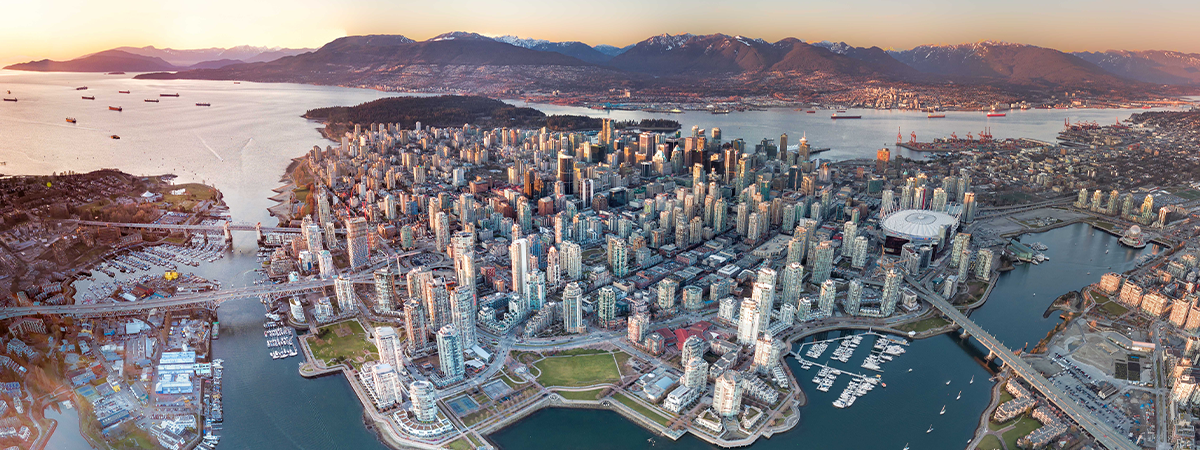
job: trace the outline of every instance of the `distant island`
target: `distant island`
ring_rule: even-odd
[[[499,100],[478,96],[443,95],[428,97],[392,97],[380,99],[353,106],[342,106],[318,108],[307,111],[302,117],[326,123],[325,136],[338,136],[356,124],[385,123],[395,123],[404,128],[413,128],[419,120],[423,126],[454,127],[469,123],[492,127],[513,127],[536,128],[545,127],[552,131],[571,131],[601,129],[601,119],[577,115],[548,115],[534,108],[514,106]],[[615,123],[618,128],[640,128],[660,130],[673,130],[681,128],[679,122],[667,119],[645,119],[638,122],[628,121]]]
[[[179,68],[158,57],[149,57],[118,50],[107,50],[67,61],[55,61],[47,59],[15,64],[4,67],[4,69],[13,70],[47,72],[113,72],[118,71],[143,72],[169,70],[178,70]]]
[[[280,58],[310,51],[311,49],[274,48],[246,46],[186,50],[162,49],[149,46],[140,48],[130,47],[120,47],[81,56],[70,60],[60,61],[45,59],[14,64],[4,67],[9,70],[44,72],[86,72],[115,74],[119,72],[152,72],[206,69],[218,69],[229,65],[273,61]]]

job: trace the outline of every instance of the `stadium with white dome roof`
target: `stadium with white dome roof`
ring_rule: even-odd
[[[912,243],[917,246],[928,245],[934,248],[935,254],[939,249],[939,244],[946,242],[959,226],[959,219],[957,215],[953,215],[940,211],[920,209],[902,209],[889,213],[881,219],[880,224],[884,234],[883,250],[885,254],[898,255],[905,244]]]

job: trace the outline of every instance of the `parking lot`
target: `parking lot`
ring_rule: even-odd
[[[1127,435],[1134,430],[1134,426],[1145,424],[1144,416],[1132,419],[1123,411],[1118,402],[1128,398],[1125,394],[1115,394],[1107,400],[1102,400],[1096,392],[1098,380],[1093,378],[1067,359],[1056,354],[1053,359],[1065,370],[1049,378],[1053,384],[1062,389],[1078,404],[1093,412],[1099,418],[1115,429]]]

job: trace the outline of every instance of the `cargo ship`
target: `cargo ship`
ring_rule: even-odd
[[[861,119],[861,115],[845,115],[833,114],[832,116],[831,114],[831,119],[835,120],[840,119]]]
[[[111,135],[110,138],[115,140],[120,139],[120,136],[116,135]]]
[[[157,103],[160,101],[157,99],[146,99],[143,101],[148,102]]]
[[[93,96],[82,96],[81,98],[85,100],[95,100],[95,97]]]
[[[77,122],[75,118],[68,117],[65,119],[67,123],[75,124]]]
[[[927,118],[944,118],[947,116],[943,113],[928,113]]]
[[[118,106],[119,107],[115,107],[109,106],[108,109],[112,111],[117,111],[119,112],[123,110],[123,108]]]
[[[179,94],[177,93],[173,93],[175,94],[160,94],[160,97],[179,97]]]
[[[207,107],[212,105],[210,103],[202,102],[201,103],[197,103],[194,105],[199,106],[203,106]]]
[[[89,88],[85,86],[81,86],[83,87],[77,87],[76,90],[86,90]]]
[[[16,98],[4,98],[3,101],[12,102],[16,102],[19,100]]]
[[[130,91],[126,90],[119,90],[118,93],[123,94],[130,94]]]
[[[1006,115],[1005,113],[996,111],[993,107],[988,114],[987,112],[987,117],[1005,117]]]

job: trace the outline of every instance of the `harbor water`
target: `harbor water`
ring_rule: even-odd
[[[132,80],[130,75],[0,72],[0,89],[11,90],[21,101],[0,106],[0,172],[7,174],[44,174],[114,168],[141,175],[176,173],[182,182],[202,181],[220,188],[235,220],[275,224],[265,212],[287,164],[315,145],[330,145],[317,132],[318,124],[299,117],[309,108],[356,104],[393,94],[368,90],[301,85],[191,81]],[[828,392],[818,392],[810,381],[815,368],[805,372],[791,358],[787,359],[809,399],[796,429],[756,443],[753,448],[871,449],[944,449],[964,447],[988,401],[988,375],[977,346],[949,335],[913,342],[907,353],[884,365],[885,388],[877,388],[846,410],[831,406],[848,380],[844,377]],[[270,360],[262,333],[263,307],[254,299],[225,303],[219,310],[220,339],[214,342],[214,357],[226,360],[223,385],[225,419],[221,448],[288,449],[385,449],[363,424],[361,406],[341,375],[310,379],[299,377],[296,358]],[[812,147],[831,147],[823,159],[872,158],[879,147],[894,143],[897,129],[925,140],[989,128],[997,138],[1022,136],[1051,141],[1065,118],[1110,123],[1135,111],[1095,110],[1030,110],[988,120],[982,113],[949,113],[945,119],[927,119],[924,113],[895,111],[854,111],[862,120],[830,121],[828,112],[812,114],[786,109],[714,115],[706,113],[656,114],[637,111],[605,111],[549,105],[531,105],[550,114],[581,114],[625,120],[671,117],[685,126],[721,127],[725,139],[744,138],[749,144],[787,132],[794,141],[806,133]],[[989,302],[971,317],[1011,346],[1039,340],[1058,320],[1041,318],[1047,304],[1063,292],[1097,281],[1104,271],[1129,269],[1138,255],[1157,249],[1131,250],[1116,247],[1116,238],[1081,224],[1025,238],[1047,244],[1051,261],[1002,274]],[[542,411],[492,435],[494,443],[505,449],[577,448],[590,449],[661,448],[709,448],[708,444],[687,435],[678,442],[659,437],[609,411],[555,409]],[[236,233],[233,252],[214,263],[183,269],[232,287],[249,285],[257,276],[253,233]],[[74,450],[82,444],[63,440],[64,433],[79,434],[62,418],[49,448]],[[181,94],[179,101],[141,102],[164,92]],[[75,86],[88,86],[96,101],[80,100]],[[860,350],[850,364],[855,368],[867,352]],[[104,109],[109,105],[125,107],[120,113]],[[208,109],[192,106],[201,101],[212,103]],[[64,117],[76,117],[78,125],[66,124]]]

